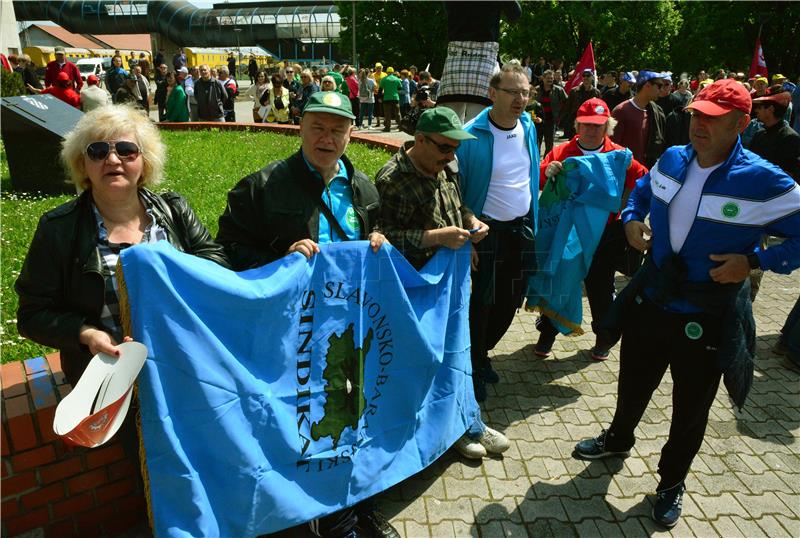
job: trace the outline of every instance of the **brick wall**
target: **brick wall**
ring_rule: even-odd
[[[62,372],[59,355],[55,354],[2,365],[0,380],[2,387],[2,430],[0,437],[2,452],[2,477],[0,481],[2,536],[13,536],[36,529],[43,530],[45,536],[85,536],[108,535],[146,524],[145,501],[134,462],[125,457],[121,444],[115,438],[105,445],[92,449],[66,446],[51,429],[57,403],[71,390]]]

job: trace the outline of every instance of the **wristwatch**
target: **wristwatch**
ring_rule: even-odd
[[[760,267],[760,260],[758,256],[755,252],[754,252],[747,255],[747,259],[750,269],[759,269]]]

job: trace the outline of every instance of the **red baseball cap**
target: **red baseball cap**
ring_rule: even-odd
[[[752,99],[749,93],[741,83],[733,79],[721,79],[707,86],[696,95],[693,100],[686,108],[711,116],[721,116],[736,109],[749,114],[752,107]]]
[[[87,83],[91,85],[95,84],[99,84],[99,79],[96,75],[92,74],[87,77]]]
[[[788,107],[791,100],[791,94],[787,91],[783,91],[781,92],[753,99],[753,104],[764,104],[768,102],[773,102],[778,104],[784,107]]]
[[[577,112],[576,119],[577,123],[585,123],[598,125],[605,124],[610,116],[609,108],[605,101],[599,98],[590,98],[583,103],[579,108]]]
[[[62,71],[57,74],[57,80],[60,81],[70,81],[71,79],[68,73]]]

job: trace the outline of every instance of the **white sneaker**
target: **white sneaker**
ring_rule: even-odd
[[[484,431],[479,441],[481,445],[485,448],[486,452],[494,454],[500,454],[506,451],[510,447],[510,443],[505,435],[493,429],[486,426]]]
[[[483,444],[477,440],[473,440],[465,434],[460,438],[459,438],[453,446],[463,457],[470,459],[481,459],[487,455],[487,451]]]

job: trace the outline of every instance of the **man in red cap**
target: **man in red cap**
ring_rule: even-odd
[[[764,125],[764,130],[757,132],[753,138],[750,146],[750,150],[781,168],[798,182],[800,182],[800,135],[788,125],[784,118],[791,101],[791,93],[784,91],[753,99],[753,111],[758,120]]]
[[[110,94],[104,89],[99,87],[99,78],[93,74],[88,76],[86,80],[87,84],[83,88],[80,93],[81,107],[84,112],[88,112],[96,108],[110,104],[111,98]]]
[[[76,108],[81,109],[80,95],[73,89],[72,81],[67,73],[62,71],[57,74],[52,85],[42,90],[35,89],[36,92],[42,94],[50,94],[59,99]]]
[[[708,415],[723,375],[728,393],[739,408],[743,406],[753,378],[755,327],[749,294],[749,272],[753,267],[788,274],[800,266],[800,188],[788,175],[742,147],[739,136],[750,120],[751,98],[744,86],[732,79],[721,79],[703,89],[687,107],[691,112],[690,145],[669,147],[648,174],[638,181],[622,214],[626,235],[633,248],[651,251],[643,266],[612,306],[603,328],[620,331],[622,340],[616,413],[608,430],[576,444],[574,456],[583,459],[628,456],[635,442],[634,431],[668,366],[671,372],[673,409],[667,444],[662,449],[658,470],[660,480],[651,517],[662,526],[674,527],[681,514],[686,475],[703,441]],[[786,237],[784,243],[765,249],[757,249],[762,234]],[[643,222],[649,213],[651,229]]]
[[[591,98],[584,102],[577,111],[575,123],[576,135],[568,143],[560,145],[547,154],[540,165],[540,190],[544,187],[548,179],[557,175],[563,168],[562,163],[566,158],[626,149],[610,140],[617,122],[611,117],[608,105],[601,98]],[[625,256],[626,241],[619,212],[610,215],[604,232],[593,258],[589,271],[584,280],[593,322],[592,327],[596,334],[599,321],[604,317],[614,298],[614,277],[618,261]],[[541,335],[534,349],[535,354],[542,357],[549,356],[558,331],[549,318],[543,316],[536,323]],[[638,179],[649,171],[645,166],[633,159],[626,174],[623,204]],[[591,355],[594,360],[606,360],[611,346],[598,336]]]

